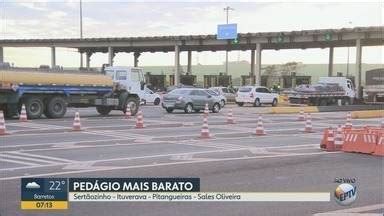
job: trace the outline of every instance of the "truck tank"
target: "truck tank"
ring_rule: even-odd
[[[113,80],[109,77],[104,75],[92,74],[68,73],[41,72],[10,71],[0,70],[0,83],[5,83],[22,85],[58,85],[81,86],[113,86]]]

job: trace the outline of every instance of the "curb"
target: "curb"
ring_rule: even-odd
[[[314,106],[308,106],[306,107],[272,107],[269,113],[272,114],[283,114],[298,113],[302,109],[307,113],[314,113],[319,112],[319,111],[318,107]]]
[[[353,119],[364,118],[375,118],[384,117],[384,110],[371,110],[367,111],[367,110],[365,111],[355,111],[351,112],[351,115]]]

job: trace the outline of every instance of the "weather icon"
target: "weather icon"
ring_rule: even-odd
[[[40,187],[40,185],[35,182],[30,182],[26,184],[26,188],[29,189],[39,189]]]

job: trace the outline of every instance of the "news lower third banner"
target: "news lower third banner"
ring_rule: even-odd
[[[330,192],[206,192],[200,191],[200,178],[23,178],[21,181],[21,209],[69,209],[69,202],[122,202],[126,201],[131,202],[232,202],[236,201],[257,202],[330,202]]]

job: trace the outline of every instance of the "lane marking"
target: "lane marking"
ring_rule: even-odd
[[[154,141],[146,143],[132,143],[126,144],[122,143],[106,144],[100,144],[85,146],[80,144],[92,142],[113,141],[120,141],[124,142],[128,140],[121,139],[101,140],[90,141],[70,142],[64,142],[62,143],[68,146],[50,148],[52,147],[44,148],[37,148],[33,149],[19,150],[21,152],[49,151],[53,151],[63,149],[69,149],[90,148],[94,148],[114,146],[128,146],[158,144],[180,144],[201,147],[208,147],[222,149],[239,149],[235,147],[246,148],[252,147],[248,145],[233,144],[225,143],[223,144],[227,146],[222,146],[221,147],[222,143],[218,144],[211,141],[226,141],[235,139],[236,141],[240,138],[245,139],[255,139],[251,136],[246,136],[244,137],[239,137],[217,138],[213,137],[210,141],[207,140],[203,141],[197,139],[187,140],[164,141],[162,140],[158,141]],[[268,139],[278,137],[284,137],[288,136],[291,137],[295,135],[270,135],[266,136],[258,137],[258,139]],[[198,142],[198,144],[194,143],[187,143],[190,142]],[[13,151],[1,151],[4,152],[15,152]],[[311,137],[302,137],[305,138],[313,138]],[[41,145],[42,144],[37,144],[33,146]],[[298,137],[301,137],[301,135],[296,135]],[[28,148],[28,145],[23,146]],[[307,136],[303,134],[302,136]],[[52,145],[52,143],[48,145]],[[79,144],[75,145],[72,144]]]
[[[0,161],[8,162],[13,163],[25,165],[28,165],[28,167],[24,167],[22,168],[26,168],[34,166],[38,166],[39,164],[34,163],[26,162],[15,160],[10,159],[0,158]],[[17,167],[15,168],[20,168],[18,167]]]
[[[142,168],[155,167],[166,166],[179,165],[183,165],[203,163],[219,162],[232,161],[236,161],[256,159],[277,158],[285,157],[302,156],[322,155],[329,154],[337,154],[342,152],[320,152],[316,153],[307,153],[280,155],[269,155],[265,156],[245,157],[235,158],[213,159],[205,159],[193,161],[188,161],[174,162],[155,164],[139,165],[127,166],[115,167],[111,167],[96,169],[87,170],[73,171],[55,172],[35,174],[31,175],[15,176],[3,178],[0,178],[0,181],[12,180],[16,179],[32,177],[50,176],[54,175],[77,174],[81,173],[82,174],[91,172],[106,171],[118,170],[131,169]]]
[[[28,158],[20,156],[19,156],[8,154],[1,153],[0,156],[0,157],[7,158],[17,159],[21,161],[25,161],[29,162],[30,161],[35,162],[39,162],[45,164],[58,164],[56,163],[47,161],[47,160],[38,159],[34,158]]]
[[[112,141],[120,141],[118,140],[125,141],[129,139],[123,139],[119,138],[121,139],[98,139],[94,140],[74,141],[56,142],[52,143],[43,143],[39,144],[35,143],[28,144],[14,145],[5,145],[1,147],[1,149],[8,148],[24,147],[35,146],[53,145],[65,145],[69,144],[70,145],[77,144],[81,144],[97,142]]]
[[[360,216],[364,215],[369,216],[381,216],[384,214],[382,213],[362,213],[364,212],[382,209],[384,209],[384,204],[376,204],[372,205],[368,205],[359,207],[338,210],[326,212],[313,214],[313,216]]]
[[[36,158],[47,159],[52,161],[67,162],[71,163],[72,162],[77,162],[74,160],[65,159],[63,158],[53,157],[42,155],[31,154],[22,152],[8,152],[10,153],[19,155],[28,157],[29,158]]]
[[[156,155],[139,156],[135,157],[124,157],[120,158],[102,159],[98,160],[82,161],[77,161],[78,163],[85,162],[96,163],[109,162],[118,161],[131,160],[148,159],[155,158],[168,157],[185,155],[190,154],[195,154],[218,153],[236,151],[249,151],[249,148],[240,148],[238,149],[225,149],[217,151],[213,150],[208,151],[192,152],[185,152],[168,154]],[[53,166],[62,165],[73,164],[71,163],[60,163],[62,164],[48,165],[41,165],[33,167],[26,167],[27,169],[38,168],[49,167]],[[0,169],[0,172],[3,171],[25,169],[25,167],[17,167],[18,168],[8,168]],[[281,146],[276,146],[274,147],[261,147],[259,148],[274,149],[278,149],[283,147]],[[295,145],[298,146],[309,146],[314,145],[318,146],[318,144],[309,144],[307,145]],[[252,149],[254,150],[257,148],[253,147]],[[290,147],[294,147],[296,146],[292,146]],[[285,153],[281,153],[279,154],[283,154]]]
[[[380,209],[384,208],[384,204],[373,204],[375,205],[370,205],[358,207],[346,209],[339,210],[328,212],[331,213],[346,213],[351,212],[355,213],[369,211]]]

